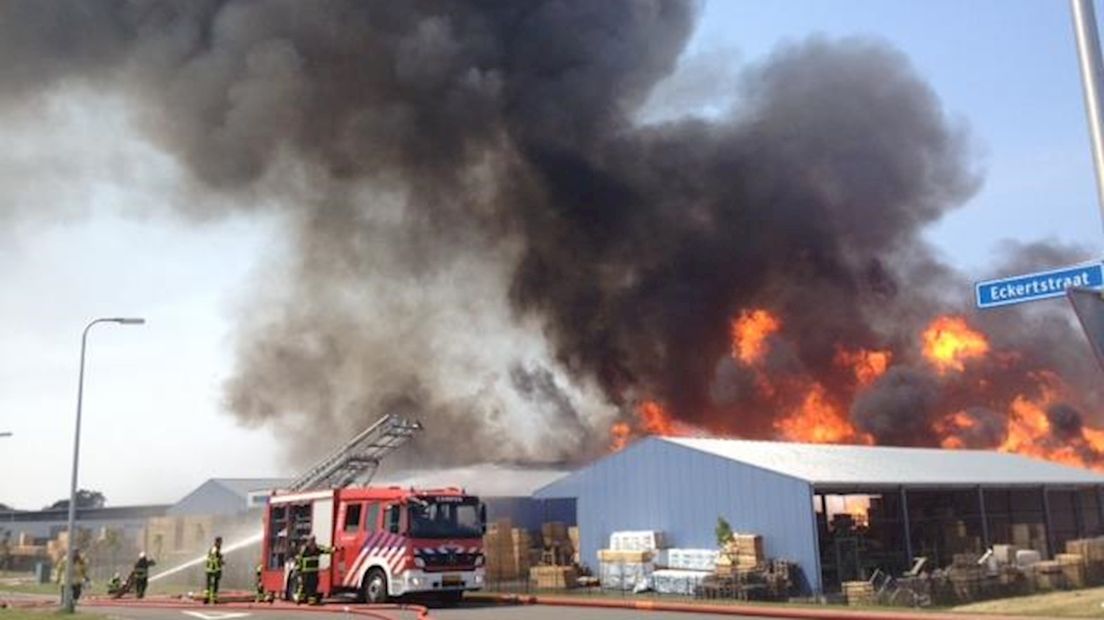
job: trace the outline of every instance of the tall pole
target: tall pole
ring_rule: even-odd
[[[1071,9],[1074,25],[1081,77],[1095,170],[1098,205],[1104,223],[1104,118],[1101,105],[1104,101],[1104,85],[1102,81],[1101,51],[1093,0],[1070,0]]]
[[[123,318],[100,318],[92,321],[85,327],[82,334],[78,386],[78,392],[74,441],[70,496],[68,508],[66,564],[62,597],[63,603],[63,610],[67,613],[72,613],[75,609],[75,602],[72,589],[73,581],[76,535],[75,529],[77,494],[80,439],[84,373],[87,338],[90,329],[98,323],[109,322],[124,324],[143,324],[145,319]]]

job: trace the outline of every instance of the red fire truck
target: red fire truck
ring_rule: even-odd
[[[335,548],[332,556],[321,556],[318,592],[324,596],[353,592],[366,602],[377,603],[405,594],[432,593],[443,599],[459,599],[464,591],[483,588],[485,556],[481,547],[486,518],[484,504],[457,488],[425,489],[390,487],[366,487],[307,491],[272,495],[266,510],[262,554],[262,586],[270,596],[292,599],[298,582],[294,561],[298,549],[312,534],[319,544]]]

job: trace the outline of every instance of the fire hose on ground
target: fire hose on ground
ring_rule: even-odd
[[[427,607],[418,605],[358,605],[336,605],[302,606],[283,601],[265,602],[241,601],[227,601],[215,606],[216,609],[245,609],[290,611],[320,613],[349,613],[359,616],[384,620],[394,620],[394,616],[382,613],[386,611],[412,612],[418,620],[432,620]],[[121,608],[186,609],[211,609],[197,601],[179,598],[116,599],[93,597],[81,598],[78,604],[84,607],[106,608],[110,607]],[[13,608],[36,608],[53,607],[57,605],[56,600],[36,598],[31,600],[19,601],[4,601]]]

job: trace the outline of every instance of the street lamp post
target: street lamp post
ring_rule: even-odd
[[[65,612],[72,613],[76,607],[72,592],[74,555],[76,539],[75,529],[81,418],[86,345],[89,331],[93,326],[99,323],[115,323],[123,325],[140,325],[146,322],[141,318],[99,318],[90,322],[84,329],[82,334],[78,386],[78,393],[70,496],[68,510],[68,538],[66,556],[66,564],[63,593],[63,608]]]

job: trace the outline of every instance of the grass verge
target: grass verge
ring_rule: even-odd
[[[1004,599],[993,600],[954,607],[952,611],[976,613],[1013,614],[1046,618],[1104,618],[1104,588],[1092,588],[1090,589],[1056,592]]]

